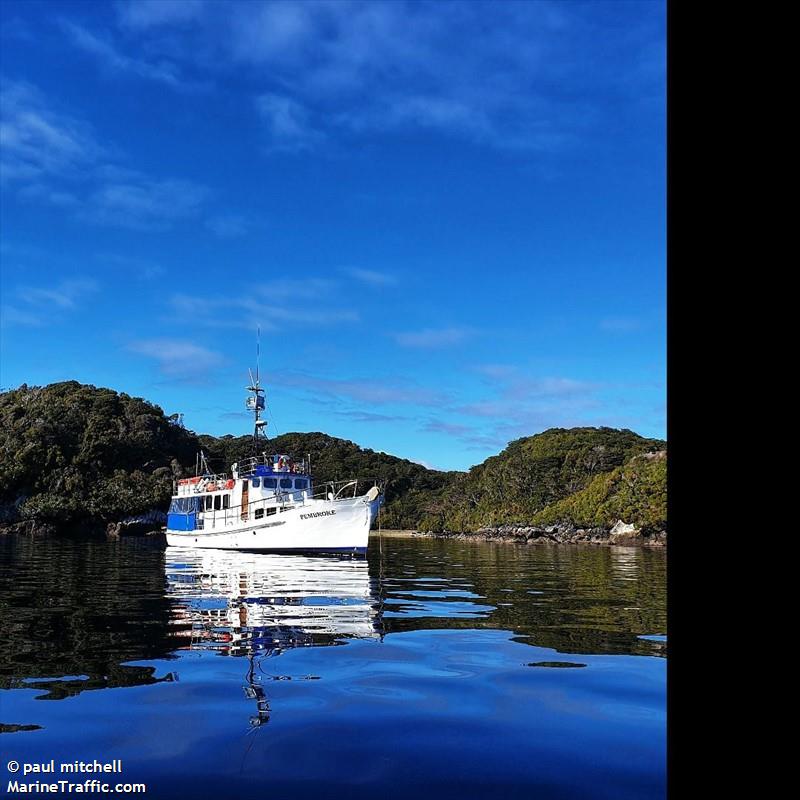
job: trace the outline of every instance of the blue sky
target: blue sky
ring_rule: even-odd
[[[609,425],[665,437],[665,8],[661,2],[218,2],[199,0],[53,3],[4,0],[0,22],[2,298],[1,387],[75,379],[146,397],[170,412],[184,412],[187,428],[217,434],[250,432],[242,388],[254,359],[256,325],[262,329],[262,374],[267,383],[273,433],[319,430],[435,467],[461,470],[499,451],[510,440],[555,426]]]

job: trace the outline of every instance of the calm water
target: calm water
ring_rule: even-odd
[[[665,796],[666,557],[664,551],[629,548],[523,546],[385,537],[371,541],[367,560],[164,549],[144,541],[101,543],[42,541],[0,536],[0,602],[2,621],[0,723],[39,727],[0,735],[2,786],[6,790],[6,763],[122,759],[123,774],[110,779],[146,783],[148,797],[227,798],[490,798],[657,798]],[[19,775],[19,781],[56,780],[65,776]]]

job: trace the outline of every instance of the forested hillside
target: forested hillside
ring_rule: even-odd
[[[421,530],[466,532],[486,527],[508,524],[528,525],[549,522],[572,522],[579,525],[589,518],[607,519],[613,510],[626,522],[666,520],[666,463],[647,477],[654,483],[653,496],[657,498],[658,510],[645,510],[634,493],[615,490],[618,484],[625,484],[622,476],[639,475],[639,468],[620,470],[639,454],[665,450],[665,441],[644,438],[630,431],[607,428],[557,428],[511,442],[504,451],[463,473],[457,474],[444,490],[431,501],[419,524]],[[615,494],[615,502],[609,502],[608,494]],[[599,478],[614,475],[610,482]]]
[[[386,486],[386,502],[381,514],[381,526],[436,532],[469,532],[492,526],[561,524],[610,528],[619,518],[649,533],[666,530],[666,442],[611,428],[553,429],[511,442],[502,452],[465,472],[441,472],[319,432],[284,434],[268,441],[269,453],[310,454],[315,482],[356,478],[377,480]],[[28,528],[100,530],[107,523],[168,506],[173,480],[193,471],[197,454],[202,448],[214,470],[226,472],[232,463],[252,454],[252,437],[198,435],[182,427],[177,415],[168,416],[155,404],[113,391],[70,381],[43,387],[23,387],[0,394],[0,528],[23,523]]]
[[[26,521],[65,526],[114,520],[154,508],[168,507],[173,477],[181,476],[194,463],[197,446],[196,437],[177,424],[177,417],[168,417],[157,405],[115,391],[70,381],[42,387],[23,386],[0,395],[0,506],[4,522]]]

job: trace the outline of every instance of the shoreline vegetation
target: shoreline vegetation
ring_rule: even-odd
[[[384,530],[400,530],[412,535],[523,543],[573,543],[665,546],[667,442],[643,437],[627,429],[578,427],[569,429],[555,428],[510,442],[502,452],[465,471],[438,471],[319,432],[283,434],[269,441],[271,451],[311,455],[315,482],[354,478],[379,479],[386,484],[385,503],[378,522]],[[251,436],[212,436],[185,429],[178,414],[169,415],[150,402],[108,389],[69,381],[42,387],[24,385],[0,394],[0,533],[116,538],[159,533],[164,524],[174,480],[193,473],[197,451],[203,448],[213,469],[221,471],[250,453]]]

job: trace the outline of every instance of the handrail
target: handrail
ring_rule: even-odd
[[[271,470],[279,474],[308,474],[305,459],[297,459],[291,456],[288,456],[289,461],[286,469],[276,469],[275,455],[280,454],[268,455],[265,453],[259,456],[251,456],[243,459],[236,463],[237,472],[240,477],[245,477],[254,473],[257,466],[263,466],[270,467]]]

